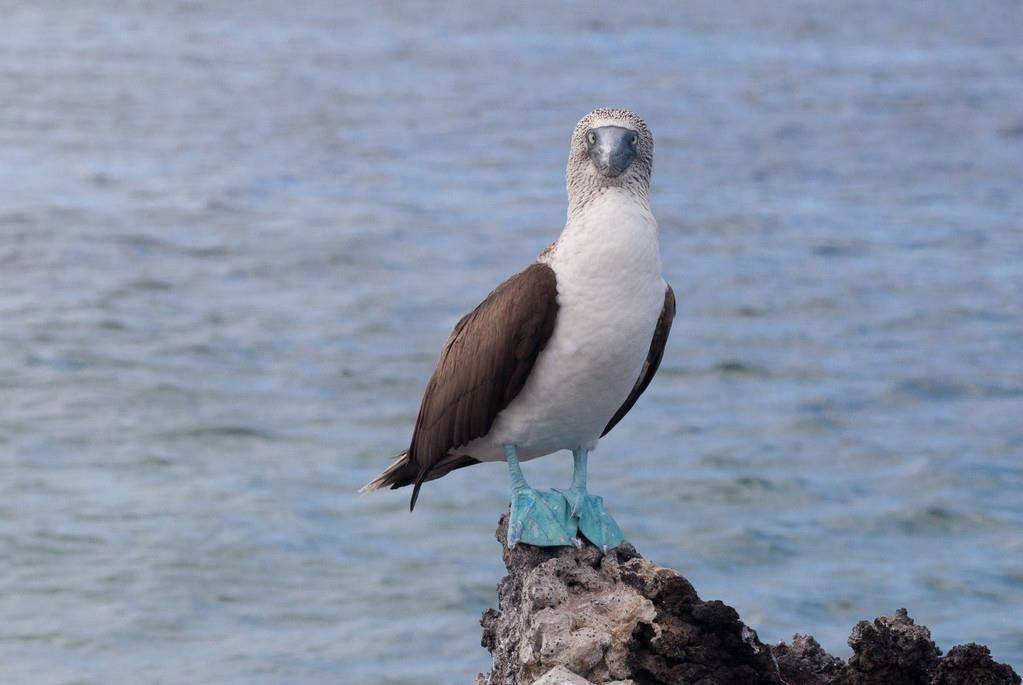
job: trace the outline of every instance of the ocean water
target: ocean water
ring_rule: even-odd
[[[690,577],[703,597],[725,599],[769,642],[807,631],[840,655],[852,623],[906,606],[944,648],[974,640],[1023,671],[1023,41],[1023,9],[1018,2],[800,3],[710,2],[612,5],[472,3],[456,9],[386,3],[58,2],[4,3],[0,25],[0,683],[271,683],[460,684],[489,666],[476,623],[503,571],[493,529],[508,500],[503,465],[480,465],[427,485],[411,516],[405,490],[361,497],[354,493],[407,444],[422,390],[450,326],[503,278],[531,261],[564,225],[564,160],[572,126],[595,105],[629,106],[648,119],[656,140],[653,206],[661,225],[664,271],[679,297],[679,312],[660,373],[638,406],[593,455],[590,478],[641,553]],[[566,453],[526,464],[527,477],[540,487],[565,485],[572,467]]]

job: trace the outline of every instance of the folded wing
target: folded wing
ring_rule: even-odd
[[[502,283],[477,307],[458,322],[443,349],[436,368],[426,388],[407,456],[407,474],[415,485],[410,507],[414,507],[422,483],[459,467],[477,463],[474,459],[449,455],[451,451],[487,434],[497,416],[521,391],[538,357],[552,334],[558,309],[556,275],[547,264],[535,263]]]

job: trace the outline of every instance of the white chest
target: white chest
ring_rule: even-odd
[[[639,377],[664,300],[665,284],[661,276],[656,223],[647,206],[624,194],[610,190],[571,218],[556,246],[545,258],[557,275],[559,311],[555,329],[520,395],[503,411],[487,439],[488,447],[513,442],[519,446],[521,458],[528,459],[558,450],[595,444],[609,419],[625,401]]]
[[[627,325],[645,322],[649,317],[651,308],[656,308],[654,323],[663,303],[664,282],[661,276],[661,265],[656,222],[647,204],[621,192],[609,190],[569,221],[548,260],[558,279],[559,325],[578,325],[586,328],[609,325],[612,329],[601,332],[606,340],[631,334]]]

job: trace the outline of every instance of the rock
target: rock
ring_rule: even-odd
[[[532,685],[590,685],[589,681],[579,676],[562,666],[559,666],[552,669],[539,679],[533,682]]]
[[[940,651],[931,639],[929,630],[924,626],[917,626],[908,614],[905,608],[897,610],[895,617],[880,617],[871,622],[861,621],[854,628],[848,641],[854,652],[849,661],[849,672],[844,682],[854,685],[926,685],[931,671],[935,668],[940,657]]]
[[[795,634],[791,647],[782,642],[772,648],[772,652],[776,658],[781,676],[788,685],[836,685],[842,682],[841,678],[845,665],[842,660],[828,654],[813,637]]]
[[[929,685],[1020,685],[1022,679],[1007,665],[994,662],[987,647],[972,643],[953,647],[937,666]]]
[[[1009,666],[994,662],[987,647],[971,644],[954,647],[943,659],[926,626],[917,625],[902,608],[894,616],[857,623],[848,639],[854,655],[846,662],[828,654],[811,636],[795,635],[791,644],[763,645],[754,630],[742,623],[735,609],[717,600],[702,601],[691,584],[677,572],[646,560],[628,543],[606,554],[585,541],[577,548],[539,548],[523,544],[511,550],[506,547],[506,514],[496,531],[508,573],[498,585],[499,610],[489,609],[482,614],[483,644],[494,658],[491,672],[477,675],[475,685],[1022,685],[1019,677]]]
[[[759,641],[754,631],[740,622],[736,610],[718,601],[702,602],[689,582],[678,573],[645,560],[628,543],[606,554],[585,541],[580,548],[504,547],[504,561],[509,573],[499,584],[499,612],[491,609],[483,614],[483,645],[493,653],[493,670],[476,678],[477,685],[523,685],[558,682],[565,670],[584,679],[578,682],[604,684],[698,683],[702,685],[783,685],[769,648]],[[507,517],[501,518],[497,538],[505,543]]]
[[[789,685],[1020,685],[1020,678],[1009,666],[992,661],[988,648],[973,644],[955,647],[943,658],[925,626],[915,624],[905,609],[899,609],[893,617],[879,617],[872,622],[862,621],[854,627],[848,641],[855,654],[845,664],[823,651],[813,638],[796,635],[791,646],[781,642],[771,650],[777,658],[782,676]]]

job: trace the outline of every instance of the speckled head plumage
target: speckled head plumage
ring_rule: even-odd
[[[617,187],[647,198],[652,167],[653,145],[652,134],[643,119],[628,109],[598,108],[583,117],[576,126],[572,135],[566,175],[570,212],[586,203],[606,188]]]

